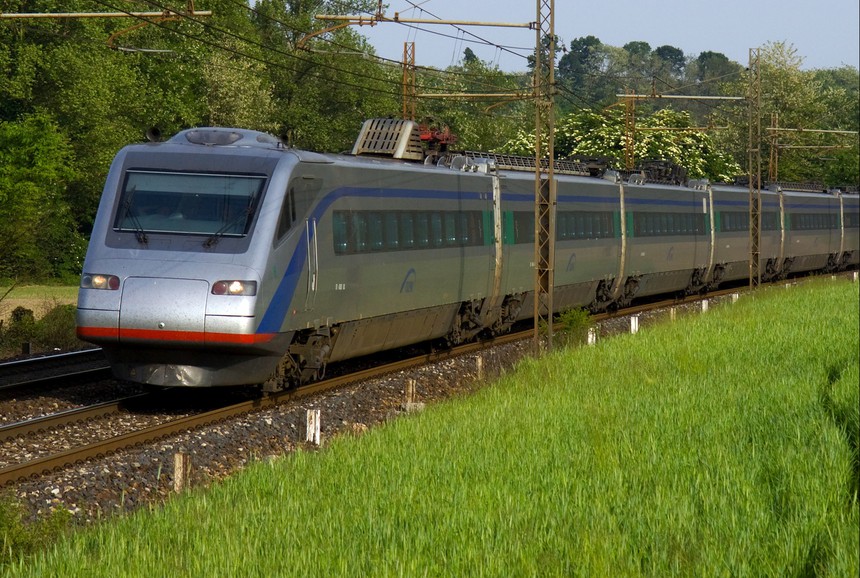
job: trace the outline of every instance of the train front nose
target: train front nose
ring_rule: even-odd
[[[208,281],[198,280],[130,277],[123,283],[119,319],[119,342],[125,344],[158,342],[165,345],[172,344],[186,346],[203,345],[206,315],[206,308],[209,286]]]

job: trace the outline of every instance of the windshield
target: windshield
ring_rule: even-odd
[[[247,235],[266,177],[234,175],[154,172],[128,170],[114,226],[115,230],[135,232],[139,237],[147,232],[195,234],[225,236],[242,236]]]

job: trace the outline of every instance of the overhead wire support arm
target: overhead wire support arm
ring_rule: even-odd
[[[211,10],[195,10],[193,0],[188,0],[186,10],[182,11],[166,8],[160,12],[78,12],[56,13],[0,13],[0,19],[74,19],[97,18],[135,18],[142,21],[134,25],[114,33],[107,39],[107,45],[112,49],[133,52],[163,52],[168,53],[173,51],[167,50],[157,50],[117,47],[114,42],[118,37],[141,28],[150,24],[157,24],[163,22],[179,20],[184,17],[206,17],[214,15]]]
[[[178,16],[182,15],[191,16],[210,16],[214,13],[209,10],[205,10],[197,11],[192,8],[190,11],[181,11],[169,9],[159,12],[91,12],[57,13],[0,13],[0,19],[59,19],[68,18],[72,19],[89,18],[162,18],[168,16]]]
[[[374,26],[381,22],[388,22],[408,24],[421,24],[467,26],[501,27],[514,28],[523,28],[532,30],[536,29],[536,22],[520,23],[488,22],[478,21],[446,20],[429,19],[401,18],[397,12],[393,18],[381,14],[377,14],[372,16],[352,15],[315,15],[315,19],[326,21],[342,21],[350,25],[366,26],[364,25]]]
[[[698,100],[745,100],[747,97],[733,96],[706,96],[684,95],[652,94],[626,93],[628,94],[616,94],[616,97],[640,100],[649,99],[675,99]]]

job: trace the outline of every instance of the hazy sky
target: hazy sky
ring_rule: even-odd
[[[709,0],[607,0],[597,1],[555,0],[555,31],[567,47],[574,38],[594,35],[605,44],[620,47],[631,41],[646,41],[654,48],[671,45],[694,57],[707,50],[724,53],[730,59],[745,65],[749,59],[749,49],[778,41],[793,45],[804,61],[804,68],[832,68],[844,65],[860,66],[860,4],[857,0]],[[502,50],[484,44],[450,26],[421,25],[421,31],[396,23],[384,23],[373,27],[365,26],[355,29],[368,38],[380,56],[398,61],[402,59],[404,42],[415,42],[416,65],[444,68],[459,61],[467,46],[482,60],[497,63],[504,71],[526,70],[526,57],[534,44],[535,32],[528,29],[469,27],[463,29],[493,43],[514,48]],[[448,20],[524,23],[536,20],[536,4],[534,0],[388,0],[387,16],[391,17],[398,11],[403,18],[440,18]],[[413,3],[424,9],[413,9]]]

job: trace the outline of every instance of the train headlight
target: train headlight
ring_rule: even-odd
[[[233,295],[252,296],[256,295],[257,284],[256,281],[238,280],[223,280],[215,282],[212,286],[212,294],[217,295]]]
[[[84,274],[81,278],[80,288],[84,288],[104,290],[118,290],[120,286],[120,280],[117,276],[102,274]]]

